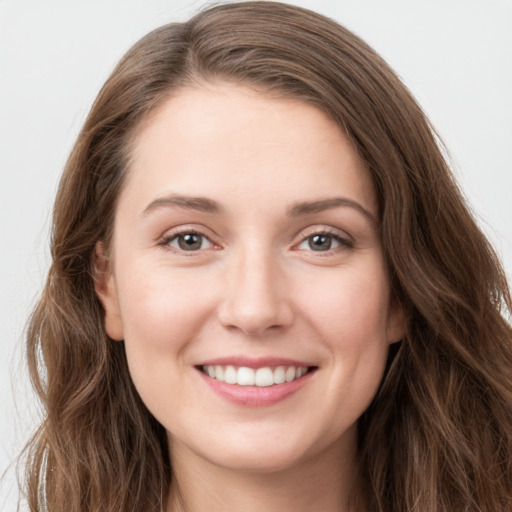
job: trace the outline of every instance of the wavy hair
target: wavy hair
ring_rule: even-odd
[[[391,350],[387,372],[376,397],[359,422],[360,478],[364,508],[380,512],[498,512],[512,510],[512,331],[508,320],[512,306],[509,289],[498,259],[472,217],[451,174],[435,132],[415,100],[386,63],[357,36],[328,18],[304,9],[278,3],[257,1],[220,5],[204,10],[185,23],[173,23],[152,31],[128,51],[100,91],[66,165],[55,202],[51,242],[52,263],[42,296],[30,319],[27,335],[29,372],[45,412],[44,420],[27,447],[27,498],[31,512],[157,512],[164,507],[172,475],[164,430],[145,408],[130,379],[122,343],[113,343],[105,333],[103,309],[95,293],[93,254],[98,240],[108,248],[116,205],[128,165],[133,134],[140,122],[177,89],[213,79],[248,85],[266,93],[295,98],[315,105],[333,119],[350,139],[371,176],[378,200],[380,231],[393,293],[408,315],[408,332]]]

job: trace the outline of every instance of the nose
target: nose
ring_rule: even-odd
[[[272,255],[262,256],[258,251],[248,250],[231,260],[222,288],[223,296],[218,312],[219,321],[226,328],[239,330],[245,334],[255,336],[285,328],[292,324],[294,315],[283,270]]]

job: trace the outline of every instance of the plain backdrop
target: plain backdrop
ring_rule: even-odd
[[[15,511],[17,497],[13,459],[37,423],[38,407],[29,386],[23,360],[23,329],[30,311],[43,285],[48,264],[48,236],[51,208],[59,177],[72,144],[96,94],[117,61],[132,44],[148,31],[170,21],[184,20],[205,5],[205,1],[177,0],[0,0],[0,290],[1,355],[0,360],[0,472],[6,471],[1,484],[0,511]],[[502,257],[509,277],[512,273],[512,211],[510,195],[512,182],[512,0],[296,0],[296,4],[324,13],[350,28],[377,49],[409,87],[437,128],[450,150],[455,173],[480,223]]]

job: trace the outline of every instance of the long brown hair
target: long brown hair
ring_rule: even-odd
[[[419,106],[386,63],[358,37],[331,20],[307,10],[272,2],[245,2],[209,8],[185,23],[169,24],[148,34],[126,54],[105,84],[93,106],[66,165],[55,203],[51,244],[52,264],[44,292],[31,318],[28,331],[28,361],[32,379],[45,411],[45,418],[28,447],[27,482],[29,510],[59,512],[110,511],[155,512],[164,507],[172,475],[164,431],[141,402],[131,382],[122,344],[111,341],[105,333],[102,308],[94,290],[93,252],[98,240],[108,248],[116,203],[129,161],[132,136],[142,119],[178,88],[214,79],[246,84],[268,93],[305,100],[327,113],[350,138],[370,173],[379,202],[380,230],[394,296],[410,318],[406,335],[390,355],[386,376],[374,401],[359,422],[361,481],[365,509],[383,512],[512,511],[512,332],[506,318],[512,308],[509,289],[497,258],[468,211],[439,148],[437,136]]]

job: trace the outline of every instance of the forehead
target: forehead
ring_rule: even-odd
[[[326,114],[310,104],[292,99],[269,96],[247,87],[221,83],[180,89],[164,102],[141,123],[134,138],[126,188],[140,198],[146,200],[156,193],[170,193],[212,196],[222,201],[228,201],[235,195],[249,201],[262,196],[269,200],[292,201],[299,195],[307,194],[312,199],[330,196],[335,191],[353,195],[375,214],[374,193],[368,173],[346,135]]]

